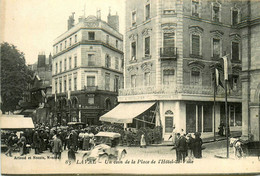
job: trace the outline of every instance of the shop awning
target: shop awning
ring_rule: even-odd
[[[13,115],[9,115],[11,116],[6,117],[8,116],[0,117],[0,128],[3,129],[21,129],[30,128],[34,128],[34,124],[33,123],[32,118],[28,117],[24,117]]]
[[[147,110],[156,103],[154,102],[134,102],[132,103],[121,103],[118,105],[113,109],[107,113],[100,117],[100,121],[102,121],[114,123],[132,123],[133,119]]]

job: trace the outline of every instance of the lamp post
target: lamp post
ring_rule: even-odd
[[[81,105],[79,103],[79,122],[81,122]]]

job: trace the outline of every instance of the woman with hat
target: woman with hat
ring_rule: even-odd
[[[194,143],[193,152],[195,158],[202,158],[202,139],[200,138],[201,134],[202,133],[196,132],[195,135]]]

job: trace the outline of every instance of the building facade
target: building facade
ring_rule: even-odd
[[[259,39],[260,37],[260,12],[259,14],[260,2],[258,1],[246,1],[242,3],[242,12],[241,23],[238,25],[241,31],[242,43],[241,41],[242,47],[242,75],[241,73],[242,80],[242,90],[243,88],[242,100],[243,108],[242,106],[243,118],[243,126],[242,131],[243,137],[247,138],[248,136],[253,138],[253,140],[258,141],[260,140],[260,123],[259,119],[260,115],[260,49],[259,51],[260,45]]]
[[[214,87],[213,77],[214,65],[221,65],[221,57],[228,53],[232,63],[233,79],[233,87],[230,83],[228,94],[228,113],[230,126],[231,130],[237,131],[241,131],[242,121],[242,105],[241,80],[240,76],[241,68],[241,35],[238,26],[241,20],[241,3],[233,1],[213,1],[191,0],[184,1],[176,0],[132,0],[126,2],[125,67],[124,88],[119,91],[119,103],[142,102],[157,102],[158,106],[158,111],[156,114],[156,123],[160,123],[163,128],[163,134],[164,140],[167,140],[171,133],[174,125],[177,129],[183,129],[185,133],[194,132],[202,132],[202,135],[213,135],[214,130],[217,132],[221,121],[225,122],[225,109],[224,105],[225,99],[223,87],[218,88],[216,97],[215,118],[213,113]],[[223,83],[223,70],[220,66],[221,79]]]
[[[123,36],[118,32],[119,24],[119,16],[108,14],[108,22],[102,21],[99,12],[96,16],[80,17],[78,23],[74,26],[74,15],[70,16],[68,23],[68,30],[64,33],[55,39],[53,46],[53,58],[52,87],[52,93],[55,97],[55,105],[53,110],[54,118],[54,123],[58,123],[65,124],[72,121],[86,123],[90,125],[98,123],[99,117],[101,115],[112,108],[117,104],[118,89],[123,87]]]
[[[50,123],[51,119],[50,117],[52,101],[52,84],[51,86],[52,80],[52,57],[51,53],[48,58],[44,53],[40,53],[38,56],[38,61],[34,64],[28,66],[30,70],[34,72],[34,74],[31,80],[30,84],[28,84],[28,89],[24,92],[23,99],[24,100],[20,101],[21,110],[20,114],[32,117],[34,123]]]

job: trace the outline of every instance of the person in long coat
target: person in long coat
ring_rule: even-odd
[[[35,150],[35,154],[39,154],[40,142],[40,140],[39,135],[37,130],[36,130],[33,135],[33,142]]]
[[[187,152],[187,145],[186,138],[184,136],[180,136],[180,137],[176,146],[178,151],[179,158],[179,162],[185,163],[185,160]]]
[[[187,140],[188,152],[188,161],[186,162],[191,163],[193,162],[193,156],[194,158],[193,153],[194,148],[193,150],[194,146],[194,138],[190,135],[192,134],[188,134],[187,136]]]
[[[20,149],[20,154],[21,156],[27,153],[26,148],[26,139],[24,133],[21,133],[21,137],[18,142]]]
[[[194,143],[193,152],[195,158],[202,158],[202,142],[203,144],[201,137],[200,139],[201,134],[198,132],[196,132],[195,135]]]
[[[83,141],[83,148],[82,146],[83,150],[89,150],[89,142],[90,138],[89,140],[89,135],[86,131],[84,134]]]
[[[143,134],[141,135],[140,146],[142,148],[146,148],[146,144],[145,135]]]
[[[60,134],[57,134],[55,139],[53,141],[53,150],[55,159],[61,159],[62,146],[62,142],[60,138]]]

